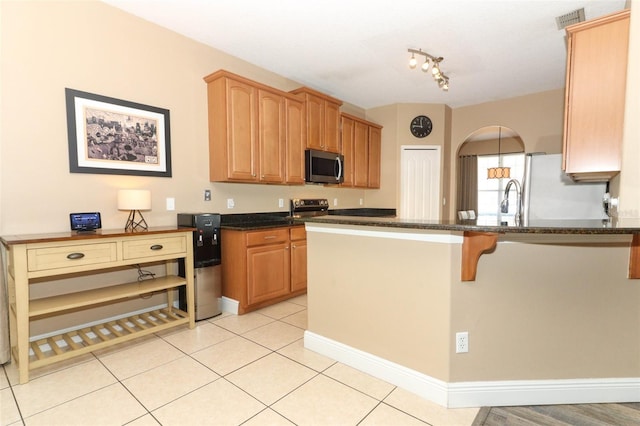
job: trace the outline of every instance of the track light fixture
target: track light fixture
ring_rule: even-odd
[[[448,91],[449,87],[449,77],[444,74],[440,69],[440,62],[443,61],[443,57],[435,57],[419,49],[410,49],[407,51],[412,54],[409,63],[409,67],[413,69],[417,66],[417,60],[415,57],[416,54],[421,55],[425,57],[425,61],[422,65],[421,68],[423,72],[427,72],[431,66],[431,72],[434,80],[443,91]]]

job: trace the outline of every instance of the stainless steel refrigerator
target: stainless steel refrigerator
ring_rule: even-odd
[[[607,219],[603,201],[606,190],[606,183],[577,183],[571,180],[562,170],[562,154],[533,154],[526,154],[525,161],[525,173],[523,185],[523,217],[525,226],[534,226],[539,223],[561,220],[602,220]]]

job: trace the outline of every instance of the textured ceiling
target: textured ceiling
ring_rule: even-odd
[[[587,20],[623,9],[625,0],[509,0],[491,1],[469,0],[140,0],[102,0],[109,4],[251,63],[360,107],[368,108],[397,103],[435,103],[458,107],[560,88],[564,87],[566,50],[563,30],[558,30],[555,17],[584,7]],[[445,57],[440,68],[451,79],[448,93],[440,90],[429,74],[408,67],[408,48],[420,48],[435,56]]]

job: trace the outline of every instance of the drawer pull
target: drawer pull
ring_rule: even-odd
[[[159,250],[163,249],[163,245],[159,244],[155,244],[150,247],[151,250]]]
[[[270,239],[275,239],[276,237],[275,235],[271,235],[269,236],[265,236],[264,238],[265,240]]]
[[[76,252],[75,252],[67,255],[67,258],[71,260],[74,260],[83,258],[85,255],[84,253]]]

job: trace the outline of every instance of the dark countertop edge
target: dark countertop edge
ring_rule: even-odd
[[[221,225],[221,229],[226,230],[233,230],[242,231],[255,230],[276,228],[285,227],[298,226],[302,226],[305,224],[297,219],[292,219],[286,222],[266,222],[244,223],[233,224]]]
[[[497,226],[477,225],[473,223],[463,224],[440,222],[424,222],[405,220],[397,218],[373,218],[342,216],[330,216],[326,216],[297,219],[297,221],[309,223],[366,226],[424,230],[453,231],[463,232],[468,231],[476,232],[536,234],[640,234],[640,227],[604,227],[571,225],[572,222],[568,221],[565,226]]]
[[[221,229],[236,230],[240,231],[245,230],[256,230],[290,226],[303,225],[303,219],[290,217],[289,211],[276,211],[274,212],[240,213],[241,214],[225,214],[221,215]],[[359,217],[395,217],[396,213],[396,209],[380,208],[352,208],[346,209],[327,210],[329,215],[341,215]]]

